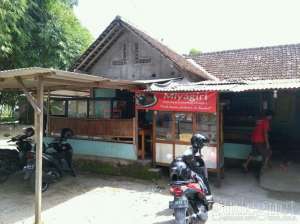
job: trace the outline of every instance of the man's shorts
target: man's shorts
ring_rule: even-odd
[[[250,154],[250,156],[255,157],[259,156],[260,155],[264,157],[265,158],[270,157],[272,153],[270,149],[267,149],[266,144],[264,143],[252,143],[252,150]]]

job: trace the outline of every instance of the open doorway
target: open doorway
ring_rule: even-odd
[[[138,110],[138,153],[139,159],[146,160],[152,160],[153,152],[153,111],[142,110]]]
[[[300,112],[300,91],[266,91],[264,92],[256,92],[232,93],[223,94],[221,100],[222,100],[224,117],[224,138],[225,142],[224,147],[224,153],[227,162],[232,163],[232,159],[245,160],[248,156],[251,150],[251,135],[256,122],[265,110],[269,110],[273,111],[274,115],[270,124],[271,128],[269,136],[271,147],[273,153],[272,157],[272,161],[278,164],[285,160],[297,163],[300,163],[300,119],[298,115]],[[238,165],[240,163],[233,163]]]

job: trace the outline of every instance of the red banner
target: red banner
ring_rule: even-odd
[[[143,109],[163,111],[176,111],[197,112],[203,112],[214,113],[216,112],[217,96],[217,92],[151,92],[153,93],[147,92],[140,92],[136,94],[136,105],[137,109]]]

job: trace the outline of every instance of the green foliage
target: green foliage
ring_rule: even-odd
[[[201,54],[202,52],[199,50],[195,48],[192,48],[189,53],[190,56],[196,56]]]
[[[82,26],[74,14],[72,7],[78,3],[78,0],[0,0],[0,70],[37,66],[38,67],[51,67],[61,69],[65,69],[69,68],[72,62],[81,55],[84,50],[88,47],[92,40],[90,33]],[[0,92],[0,105],[9,106],[12,112],[19,99],[19,93],[12,93]],[[2,111],[3,106],[0,106],[0,114]]]
[[[19,35],[21,34],[22,30],[17,24],[18,22],[23,16],[27,8],[27,0],[0,0],[0,52],[0,56],[2,59],[12,53],[13,41],[12,43],[13,38],[13,34],[15,33]]]
[[[147,180],[152,180],[159,179],[160,177],[159,173],[154,173],[148,170],[151,168],[149,165],[142,165],[137,163],[133,163],[126,165],[118,165],[107,162],[98,161],[94,160],[80,159],[75,159],[74,163],[75,161],[76,168],[82,171],[86,171],[91,172],[107,175],[118,176],[123,176]]]
[[[7,119],[13,118],[13,113],[14,109],[16,106],[24,97],[21,97],[19,93],[13,92],[0,91],[0,118],[1,120],[4,116],[6,120]]]
[[[46,67],[50,67],[62,69],[67,69],[76,58],[80,56],[83,51],[88,47],[92,39],[90,34],[80,23],[74,14],[72,7],[77,4],[77,0],[0,0],[0,70],[33,66]]]

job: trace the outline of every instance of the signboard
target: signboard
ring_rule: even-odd
[[[201,112],[214,113],[216,112],[217,94],[216,92],[151,92],[153,93],[147,92],[137,92],[136,95],[136,105],[137,109],[144,109],[162,111],[172,111]]]

